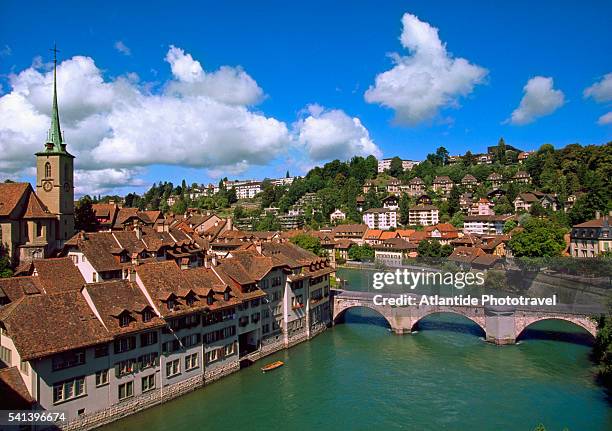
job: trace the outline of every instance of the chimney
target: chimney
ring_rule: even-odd
[[[261,241],[256,241],[255,243],[255,247],[258,254],[262,254],[262,245]]]
[[[231,217],[228,217],[227,220],[226,225],[226,229],[230,231],[231,231],[233,227],[233,221]]]
[[[600,211],[596,211],[595,215],[595,219],[597,219],[597,220],[601,218],[601,213]]]
[[[212,266],[217,266],[217,258],[215,254],[214,253],[211,260],[212,262]]]
[[[210,263],[208,259],[208,257],[206,254],[204,257],[204,267],[206,268],[210,268]]]

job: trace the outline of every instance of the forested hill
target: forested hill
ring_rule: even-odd
[[[465,174],[472,174],[480,183],[474,191],[474,198],[484,197],[493,188],[486,178],[492,173],[497,173],[509,180],[520,170],[528,171],[532,180],[532,184],[517,184],[504,180],[502,187],[507,195],[495,202],[495,213],[502,214],[513,212],[512,202],[519,192],[534,191],[555,194],[562,204],[572,194],[579,196],[571,212],[555,215],[561,225],[568,226],[594,217],[595,211],[606,213],[612,209],[612,142],[600,146],[572,144],[557,150],[551,145],[545,144],[521,163],[517,161],[517,152],[506,150],[503,138],[492,151],[492,164],[479,164],[477,157],[469,151],[458,160],[450,157],[444,146],[439,148],[413,169],[404,171],[399,157],[392,160],[390,169],[381,174],[377,173],[378,160],[373,156],[353,158],[345,162],[336,160],[312,169],[302,178],[298,178],[289,186],[274,186],[268,181],[263,181],[263,191],[254,200],[236,203],[235,191],[222,188],[215,196],[204,196],[193,200],[189,198],[189,191],[198,184],[187,186],[184,181],[179,187],[167,182],[156,184],[142,196],[131,194],[126,196],[126,205],[182,213],[188,207],[198,207],[202,209],[229,212],[231,206],[235,216],[261,218],[263,208],[276,207],[282,215],[308,193],[315,194],[316,201],[302,205],[305,223],[315,228],[329,222],[329,214],[338,208],[346,212],[348,222],[361,222],[361,217],[356,205],[356,197],[362,194],[365,199],[364,209],[380,206],[388,181],[396,177],[404,184],[416,176],[425,182],[428,194],[439,208],[442,222],[458,215],[458,198],[465,190],[459,185]],[[457,184],[448,199],[444,200],[431,189],[435,176],[447,176]],[[400,201],[402,213],[415,202],[405,194]],[[378,192],[372,189],[364,196],[363,185],[368,179],[378,186]],[[269,216],[262,228],[273,228],[277,226]],[[166,202],[169,196],[177,196],[177,202],[170,207]]]

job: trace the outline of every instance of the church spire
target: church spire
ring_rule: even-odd
[[[46,147],[48,151],[65,152],[65,146],[61,132],[57,96],[57,53],[58,51],[55,44],[53,49],[50,50],[54,52],[54,65],[53,88],[53,95],[52,116],[51,125],[48,136]]]

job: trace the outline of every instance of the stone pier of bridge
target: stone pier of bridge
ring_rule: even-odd
[[[582,328],[595,337],[597,333],[597,325],[589,313],[572,310],[564,310],[563,307],[543,309],[529,308],[469,306],[444,306],[440,305],[404,306],[375,305],[373,293],[344,291],[333,291],[333,322],[338,321],[347,309],[358,307],[365,307],[373,310],[385,318],[394,333],[399,334],[405,334],[410,333],[416,329],[420,320],[430,315],[440,313],[449,313],[456,314],[466,317],[480,327],[483,331],[487,341],[499,345],[514,344],[523,331],[530,325],[539,321],[552,319],[568,321]]]

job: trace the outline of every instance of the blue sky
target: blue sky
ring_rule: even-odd
[[[193,160],[187,168],[179,157],[166,166],[159,163],[164,157],[138,158],[138,154],[114,164],[109,152],[123,153],[121,145],[130,146],[129,133],[121,134],[119,126],[106,126],[106,132],[79,126],[84,119],[70,112],[96,108],[113,110],[98,100],[82,109],[59,89],[60,111],[67,109],[66,139],[70,147],[89,130],[114,141],[82,156],[81,179],[92,183],[78,189],[82,192],[140,190],[159,180],[207,182],[223,175],[245,178],[283,175],[288,168],[295,175],[333,155],[348,156],[351,151],[363,154],[375,148],[384,155],[420,159],[442,144],[453,154],[484,150],[503,136],[507,143],[529,150],[548,142],[560,147],[569,143],[600,144],[612,140],[612,124],[598,124],[598,120],[612,109],[606,88],[587,98],[583,92],[612,72],[612,39],[611,35],[612,3],[601,1],[579,2],[425,2],[231,2],[183,2],[180,7],[160,2],[78,2],[30,3],[4,1],[0,29],[0,82],[4,97],[17,91],[13,86],[30,78],[20,73],[33,67],[41,72],[40,86],[51,58],[48,48],[57,40],[61,62],[79,55],[92,59],[104,83],[126,82],[149,96],[166,94],[172,81],[185,81],[185,76],[173,72],[167,57],[171,45],[181,49],[175,57],[200,64],[206,74],[223,66],[240,67],[263,93],[245,96],[246,103],[231,101],[232,108],[249,111],[231,115],[249,115],[248,127],[262,119],[277,121],[263,137],[256,132],[249,136],[257,150],[248,152],[249,142],[219,139],[201,147],[213,157],[218,148],[236,146],[236,152],[245,151],[244,162],[227,158]],[[445,80],[461,79],[463,84],[442,94],[443,102],[432,102],[433,115],[414,114],[413,100],[397,100],[382,89],[368,102],[363,94],[375,84],[376,77],[397,65],[388,54],[396,53],[408,63],[415,54],[400,42],[403,14],[415,16],[415,31],[436,28],[448,62],[463,57],[472,68],[464,74],[443,74]],[[4,146],[23,144],[27,150],[42,132],[35,127],[28,135],[14,138],[15,130],[7,131],[0,146],[8,159],[0,165],[2,176],[30,178],[33,159],[27,152],[7,151]],[[535,85],[533,104],[546,97],[550,106],[527,108],[530,123],[508,121],[523,99],[525,84],[534,77],[545,78]],[[27,124],[27,115],[14,120],[15,105],[3,110],[0,98],[0,123]],[[231,133],[208,125],[189,133],[188,140],[208,139],[211,133]],[[179,152],[199,151],[196,143],[179,145]],[[341,137],[330,138],[323,129],[331,124]],[[168,143],[153,152],[176,151],[169,137]],[[170,131],[181,136],[179,118]],[[408,103],[409,116],[395,115]],[[194,96],[183,87],[180,100]],[[531,115],[529,109],[541,109],[547,114]],[[34,101],[34,111],[45,111]],[[160,126],[160,134],[167,135],[169,130]],[[133,127],[151,127],[151,122]],[[143,150],[135,144],[135,154]],[[226,104],[228,95],[220,96]]]

